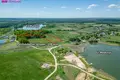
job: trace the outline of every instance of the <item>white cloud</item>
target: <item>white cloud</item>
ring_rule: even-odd
[[[68,8],[65,6],[61,6],[61,8]]]
[[[76,10],[81,10],[81,8],[76,8]]]
[[[110,8],[120,8],[120,6],[119,6],[115,4],[111,4],[107,7]]]
[[[95,4],[92,4],[90,5],[89,5],[87,9],[90,9],[99,5]]]

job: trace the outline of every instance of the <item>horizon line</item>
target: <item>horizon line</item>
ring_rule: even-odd
[[[84,18],[120,18],[120,17],[83,17]],[[33,17],[7,17],[10,18],[32,18],[30,19],[34,18],[39,19],[41,18]],[[0,17],[1,18],[8,18],[6,17]],[[49,18],[49,17],[48,16],[48,18]],[[51,16],[51,18],[52,18],[52,17]],[[58,16],[58,18],[59,18],[59,17]],[[82,19],[82,16],[81,18]],[[42,17],[42,19],[43,19],[43,18]],[[54,19],[54,18],[53,17],[53,19]],[[71,17],[71,19],[72,19],[72,18]],[[80,19],[80,18],[79,18],[79,19]]]

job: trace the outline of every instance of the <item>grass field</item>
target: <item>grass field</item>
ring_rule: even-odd
[[[12,43],[7,43],[1,46],[0,45],[0,50],[7,50],[12,48],[16,48],[17,47],[17,43],[15,42],[10,42]]]
[[[120,42],[120,36],[108,36],[108,38],[101,38],[102,43],[112,45],[117,45],[118,46],[120,44],[108,42],[106,41],[115,41]]]
[[[45,38],[39,38],[33,39],[29,39],[30,43],[39,43],[43,44],[52,43],[58,43],[63,41],[60,39],[60,38],[53,34],[49,34],[45,36],[47,37]]]
[[[120,36],[108,36],[108,38],[103,38],[100,40],[105,41],[110,41],[108,40],[113,41],[120,41]]]
[[[53,67],[49,69],[42,69],[41,66],[43,63],[50,63],[54,64],[54,60],[53,58],[48,51],[44,50],[38,50],[30,48],[30,49],[22,47],[23,48],[18,48],[10,50],[4,51],[0,51],[1,55],[0,53],[0,80],[45,80],[43,79],[47,76],[53,71],[54,67]]]
[[[79,36],[79,34],[74,32],[75,31],[57,31],[53,34],[58,37],[64,42],[68,41],[70,39],[68,38],[72,38],[78,36]]]
[[[63,80],[75,80],[75,79],[80,71],[77,69],[72,67],[66,66],[59,66],[57,71],[56,74],[55,74],[51,77],[52,78],[48,80],[56,80],[56,76],[60,76]]]

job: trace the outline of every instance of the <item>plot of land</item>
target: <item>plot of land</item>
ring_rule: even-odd
[[[77,66],[81,68],[86,69],[84,64],[83,63],[78,57],[73,54],[69,54],[71,55],[68,55],[64,57],[68,62],[76,64]]]
[[[51,43],[55,43],[62,42],[62,40],[58,37],[57,36],[52,34],[48,34],[47,36],[46,34],[46,38],[41,38],[33,39],[29,39],[30,43],[39,43],[44,44]]]
[[[17,43],[15,42],[10,42],[12,43],[7,43],[1,46],[0,45],[0,50],[4,50],[13,49],[17,47]]]
[[[56,80],[56,78],[59,74],[59,77],[63,80],[75,80],[77,76],[80,71],[80,70],[77,69],[72,67],[66,66],[59,66],[57,72],[51,77],[52,78],[48,80]]]
[[[4,53],[8,53],[6,54],[2,54],[3,52],[2,53],[1,51],[0,57],[1,61],[0,59],[0,80],[45,80],[43,79],[47,76],[53,71],[54,67],[52,67],[48,70],[49,69],[42,69],[41,66],[43,63],[49,63],[54,65],[54,60],[53,58],[48,51],[42,50],[38,50],[30,48],[26,48],[22,47],[23,48],[19,48],[7,51],[8,52],[4,52]]]

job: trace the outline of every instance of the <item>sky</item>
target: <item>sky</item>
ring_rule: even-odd
[[[4,3],[0,2],[0,18],[120,18],[120,0],[21,0],[21,2],[10,2]]]

